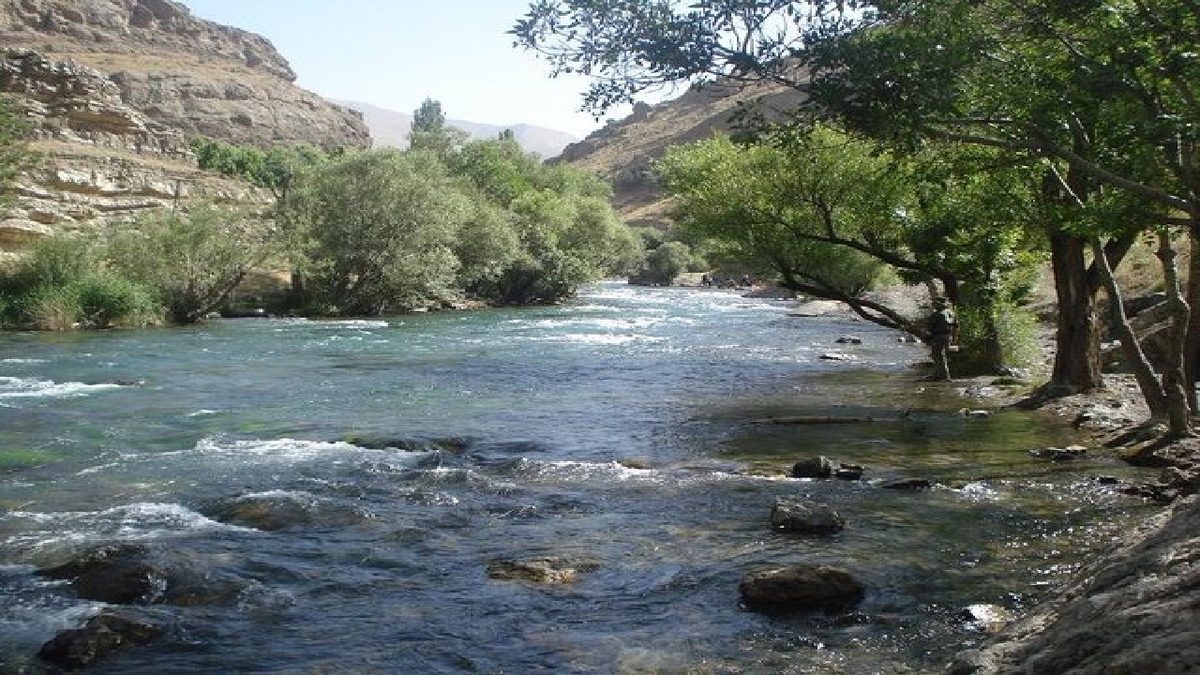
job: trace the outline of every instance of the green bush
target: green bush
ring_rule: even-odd
[[[60,331],[70,330],[79,326],[82,309],[76,289],[69,285],[60,286],[54,285],[43,285],[34,287],[20,299],[17,315],[18,323],[37,330]]]
[[[0,321],[5,325],[44,330],[70,330],[76,328],[97,328],[144,325],[158,320],[161,310],[153,293],[146,287],[106,268],[100,247],[83,238],[48,237],[39,241],[24,259],[0,277]]]
[[[111,273],[105,273],[83,279],[72,286],[77,294],[81,325],[97,328],[142,326],[157,322],[161,317],[162,309],[152,291],[145,286],[122,276]]]

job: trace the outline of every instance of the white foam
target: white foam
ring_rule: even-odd
[[[0,524],[13,523],[23,531],[2,541],[0,548],[24,554],[36,553],[44,550],[77,544],[110,541],[114,539],[142,541],[212,530],[254,531],[218,522],[179,504],[169,503],[141,502],[118,506],[100,511],[29,512],[25,511],[12,511],[0,517]]]
[[[114,383],[90,384],[79,382],[59,382],[30,378],[8,377],[0,376],[0,398],[60,398],[84,396],[97,392],[118,389],[122,386]]]

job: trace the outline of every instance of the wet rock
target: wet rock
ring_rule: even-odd
[[[832,476],[836,467],[835,463],[827,457],[821,456],[817,456],[798,461],[793,465],[791,476],[795,478],[827,478]]]
[[[1013,620],[1013,614],[1008,610],[997,605],[984,603],[976,603],[963,608],[956,617],[965,624],[970,627],[983,632],[993,633],[1000,630]]]
[[[1156,515],[1118,547],[1088,561],[1044,603],[1028,611],[975,652],[960,654],[945,672],[954,675],[1143,675],[1194,675],[1200,662],[1200,605],[1196,601],[1200,580],[1200,499],[1191,497],[1179,501],[1173,509]]]
[[[835,340],[836,344],[848,344],[859,345],[863,344],[863,340],[861,337],[853,336],[842,336]]]
[[[1035,457],[1058,462],[1075,460],[1084,457],[1087,451],[1087,447],[1076,445],[1063,448],[1051,447],[1033,449],[1028,452]]]
[[[374,450],[394,449],[409,452],[439,452],[458,453],[465,449],[468,444],[468,440],[456,438],[428,439],[390,436],[374,434],[348,434],[340,440],[364,448]]]
[[[843,530],[845,526],[845,519],[833,509],[826,505],[803,502],[787,498],[779,498],[773,507],[770,519],[773,527],[778,530],[806,534],[831,534]]]
[[[798,611],[840,611],[855,606],[863,597],[866,589],[848,571],[828,566],[803,564],[790,567],[767,570],[749,574],[738,584],[742,602],[748,609],[768,613],[784,613]]]
[[[958,653],[945,670],[945,675],[981,675],[985,673],[992,673],[996,667],[995,659],[978,650],[968,650]]]
[[[71,580],[72,586],[80,598],[114,604],[149,604],[160,601],[165,595],[168,587],[168,570],[147,560],[150,554],[148,547],[136,544],[116,544],[96,548],[65,564],[40,571],[40,575],[54,579]]]
[[[87,666],[122,648],[150,643],[158,639],[164,632],[163,626],[146,618],[127,614],[103,613],[90,619],[83,627],[63,631],[42,646],[39,652],[41,658],[56,665],[68,668],[79,668]]]
[[[569,560],[564,558],[535,558],[522,560],[498,560],[488,563],[487,574],[490,579],[505,581],[522,581],[544,585],[560,585],[574,583],[582,573],[594,571],[600,566],[592,561]]]
[[[858,359],[855,355],[842,352],[829,352],[821,354],[820,358],[821,360],[840,361],[854,361]]]
[[[861,465],[851,464],[841,464],[834,472],[834,477],[843,480],[861,480],[866,468]]]
[[[991,417],[991,411],[982,409],[963,409],[962,413],[965,417],[979,419],[983,419]]]
[[[141,544],[118,543],[95,548],[62,565],[41,570],[39,574],[47,578],[68,580],[79,598],[112,604],[131,605],[168,604],[179,606],[192,606],[233,602],[248,584],[232,574],[215,569],[201,558],[185,550],[155,548]]]
[[[921,491],[931,489],[934,484],[929,479],[917,478],[901,478],[882,482],[877,487],[884,489],[907,491]]]
[[[368,516],[357,508],[302,492],[277,491],[250,495],[246,495],[217,500],[201,506],[199,510],[206,516],[224,523],[266,531],[275,531],[304,526],[345,526],[359,524],[367,520]]]

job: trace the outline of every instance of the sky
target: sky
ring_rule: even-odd
[[[533,53],[515,47],[508,31],[526,12],[532,0],[181,0],[195,16],[257,33],[269,39],[298,75],[297,84],[326,98],[362,102],[410,115],[427,98],[436,99],[448,118],[504,126],[526,123],[566,132],[582,138],[603,124],[579,110],[587,81],[581,77],[552,78],[549,64]],[[619,110],[609,116],[623,116]]]

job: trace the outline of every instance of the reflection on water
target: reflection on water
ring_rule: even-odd
[[[981,637],[957,615],[974,602],[1020,609],[1073,569],[1081,550],[1113,537],[1139,509],[1094,478],[1134,472],[1100,457],[1061,466],[1031,457],[1029,448],[1071,443],[1070,431],[1023,412],[966,418],[954,388],[920,383],[909,365],[924,355],[883,329],[841,319],[789,317],[789,304],[716,292],[604,284],[564,307],[421,315],[374,321],[238,320],[196,329],[117,332],[56,337],[18,333],[0,336],[0,659],[0,673],[26,672],[41,642],[104,608],[35,573],[96,545],[135,541],[189,575],[238,589],[198,604],[155,606],[172,628],[161,642],[117,655],[92,669],[99,673],[771,673],[904,673],[937,671],[948,655]],[[794,562],[826,562],[850,569],[871,588],[864,603],[848,616],[763,617],[738,608],[736,584],[747,571]],[[781,496],[829,503],[850,523],[838,536],[805,539],[769,529],[769,508]],[[536,558],[580,568],[574,583],[543,585],[488,578],[489,564]],[[786,479],[791,463],[814,454],[865,466],[864,481]],[[822,361],[837,336],[862,336],[855,362]],[[780,425],[769,420],[792,415],[871,418],[860,424]],[[880,489],[879,483],[902,476],[932,479],[934,488],[919,493]]]

